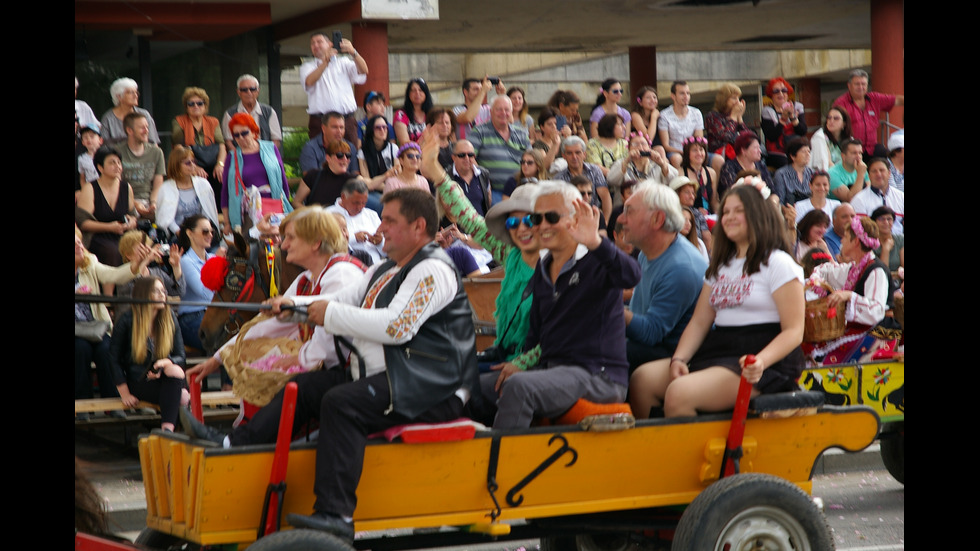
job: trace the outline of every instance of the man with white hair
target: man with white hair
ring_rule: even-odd
[[[702,287],[707,264],[700,253],[689,241],[678,234],[685,222],[680,201],[675,190],[648,179],[636,187],[632,195],[625,203],[623,214],[617,219],[623,226],[624,238],[641,251],[638,261],[642,270],[641,282],[634,288],[630,305],[625,314],[628,359],[631,371],[643,363],[671,357],[695,309]]]
[[[528,350],[541,346],[536,369],[513,372],[500,385],[494,429],[528,428],[534,416],[557,417],[569,410],[580,398],[599,403],[619,403],[625,401],[628,378],[622,300],[623,289],[634,287],[640,280],[640,269],[635,260],[621,251],[607,238],[601,237],[598,230],[599,213],[597,208],[584,202],[576,188],[564,182],[547,181],[539,183],[531,221],[548,253],[540,260],[529,285],[533,292],[529,329],[525,343]],[[480,379],[485,397],[491,395],[498,378],[496,373]]]
[[[246,113],[252,116],[260,130],[260,140],[273,141],[277,148],[281,148],[282,130],[277,114],[271,106],[258,102],[259,92],[259,82],[257,78],[249,74],[242,74],[237,81],[237,93],[240,98],[239,102],[226,110],[222,119],[222,132],[226,138],[226,149],[232,152],[235,145],[229,125],[231,117],[238,113]]]
[[[502,193],[507,180],[520,169],[520,162],[524,152],[531,146],[527,131],[520,126],[511,123],[512,113],[512,102],[506,95],[500,95],[495,98],[491,106],[491,120],[472,129],[467,136],[474,149],[477,161],[481,166],[489,171],[492,191],[492,204],[502,200]]]
[[[571,136],[564,139],[561,146],[561,153],[567,164],[567,168],[554,174],[554,179],[571,182],[575,176],[586,176],[593,184],[592,204],[600,207],[605,218],[609,220],[612,213],[613,203],[606,179],[597,165],[585,162],[586,152],[586,144],[579,136]]]

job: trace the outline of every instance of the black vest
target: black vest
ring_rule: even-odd
[[[409,418],[414,418],[450,397],[461,387],[468,388],[472,398],[480,393],[475,348],[475,330],[470,306],[458,273],[456,271],[457,289],[455,297],[446,307],[430,316],[410,341],[399,345],[385,345],[384,350],[387,372],[391,390],[391,409]],[[378,294],[374,304],[375,309],[387,307],[398,291],[405,278],[419,262],[431,258],[444,262],[455,270],[454,264],[436,243],[430,242],[421,249],[392,279]],[[395,263],[389,260],[377,269],[368,285],[368,289],[385,273],[394,267]]]
[[[888,309],[894,307],[894,286],[888,266],[884,264],[881,260],[877,258],[869,264],[856,282],[853,292],[857,293],[858,295],[863,296],[866,281],[874,269],[880,269],[884,271],[888,283],[887,304]]]

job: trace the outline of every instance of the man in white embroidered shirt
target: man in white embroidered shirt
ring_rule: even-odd
[[[308,319],[335,334],[351,335],[358,353],[351,357],[353,382],[335,387],[323,396],[316,466],[314,515],[308,516],[290,514],[287,521],[293,526],[322,530],[352,540],[357,488],[368,434],[411,422],[441,422],[457,419],[478,384],[474,331],[470,307],[453,263],[433,240],[439,223],[433,196],[426,191],[406,188],[385,194],[380,228],[389,260],[368,270],[363,280],[350,285],[326,301],[323,296],[273,300],[274,310],[285,304],[308,304]]]

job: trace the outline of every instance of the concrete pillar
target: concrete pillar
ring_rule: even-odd
[[[900,0],[871,0],[871,12],[872,74],[870,89],[879,92],[900,95],[904,95],[904,2]],[[899,127],[904,127],[904,107],[895,107],[888,115],[891,123]],[[886,131],[880,143],[887,143],[887,138],[890,133]]]
[[[628,52],[629,62],[629,79],[631,91],[628,101],[631,111],[637,107],[636,100],[636,93],[642,86],[652,86],[656,88],[657,82],[656,46],[634,46],[629,48]]]
[[[355,86],[355,98],[360,106],[366,92],[370,90],[381,91],[387,97],[390,103],[387,23],[371,21],[372,22],[352,22],[352,42],[355,48],[365,60],[369,70],[365,85]]]
[[[796,99],[804,105],[805,115],[805,122],[811,135],[822,123],[820,84],[819,78],[804,78],[800,80],[795,88]]]

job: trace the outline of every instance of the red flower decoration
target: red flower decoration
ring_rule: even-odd
[[[226,258],[215,256],[208,260],[201,269],[201,282],[207,288],[213,291],[217,291],[222,288],[226,277],[230,267],[230,263]]]
[[[827,317],[828,319],[832,319],[836,317],[837,313],[836,307],[829,307],[827,311]]]

